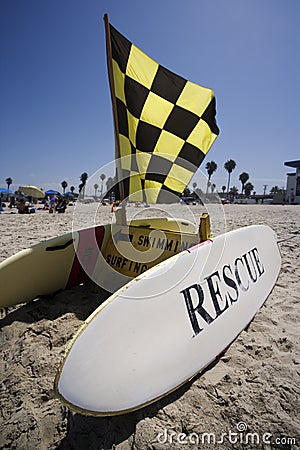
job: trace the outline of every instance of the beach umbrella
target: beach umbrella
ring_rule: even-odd
[[[45,195],[44,191],[41,189],[35,186],[21,186],[19,187],[19,191],[20,191],[27,196],[35,198],[43,198]]]
[[[60,192],[59,192],[55,190],[49,189],[51,190],[47,190],[45,193],[45,195],[49,196],[54,195],[61,195]]]
[[[0,188],[0,195],[1,193],[4,194],[12,194],[13,192],[12,190],[5,188]]]
[[[68,192],[63,195],[66,197],[74,197],[74,194],[70,193],[72,192]]]

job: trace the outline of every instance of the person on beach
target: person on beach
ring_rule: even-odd
[[[295,198],[294,190],[292,188],[291,190],[291,204],[294,204]]]
[[[56,209],[56,207],[58,199],[56,195],[53,195],[50,200],[50,206],[49,213],[55,213]]]
[[[49,210],[50,208],[49,202],[47,199],[46,202],[44,204],[43,210]]]
[[[11,208],[15,207],[15,198],[16,197],[12,196],[10,198],[10,203],[8,207],[11,209]]]
[[[61,201],[58,202],[56,209],[57,213],[64,213],[67,207],[67,203],[65,199],[62,198]]]
[[[18,213],[21,214],[28,214],[29,212],[29,202],[24,202],[26,201],[22,198],[18,203],[17,201],[17,205]]]

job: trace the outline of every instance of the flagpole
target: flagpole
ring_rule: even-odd
[[[108,14],[105,12],[104,17],[106,40],[106,50],[107,62],[108,74],[110,89],[112,105],[113,116],[115,135],[115,149],[116,163],[117,175],[120,193],[120,200],[124,201],[125,196],[123,179],[119,180],[119,175],[122,179],[122,171],[120,161],[121,156],[119,134],[117,107],[113,74],[112,59],[112,53],[110,31],[109,25]],[[125,207],[122,207],[123,212],[122,217],[123,217],[122,222],[126,223]]]

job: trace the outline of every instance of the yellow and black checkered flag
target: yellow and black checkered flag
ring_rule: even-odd
[[[117,110],[117,127],[124,193],[124,197],[134,201],[143,201],[142,190],[148,203],[164,203],[167,193],[180,194],[185,189],[219,133],[215,119],[216,111],[214,94],[212,90],[195,84],[168,70],[149,57],[116,30],[113,26],[109,24],[112,56],[113,79]]]

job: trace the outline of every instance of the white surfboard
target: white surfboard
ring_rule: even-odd
[[[199,242],[199,232],[191,222],[179,219],[161,218],[144,218],[146,219],[133,220],[127,225],[110,224],[92,227],[68,233],[39,243],[21,251],[10,257],[0,263],[0,308],[6,307],[21,303],[30,301],[41,296],[50,295],[60,290],[72,287],[91,279],[108,291],[113,292],[150,267],[182,250]],[[160,232],[164,235],[157,237],[156,245],[151,247],[149,237]],[[149,256],[146,260],[137,261],[136,253]]]
[[[201,371],[225,349],[249,323],[272,290],[280,270],[281,260],[275,234],[270,228],[262,225],[243,228],[217,237],[213,240],[196,246],[159,264],[138,277],[119,290],[98,308],[86,321],[70,344],[56,376],[55,387],[57,395],[67,406],[84,414],[101,415],[116,415],[135,410],[156,400],[169,393]]]

